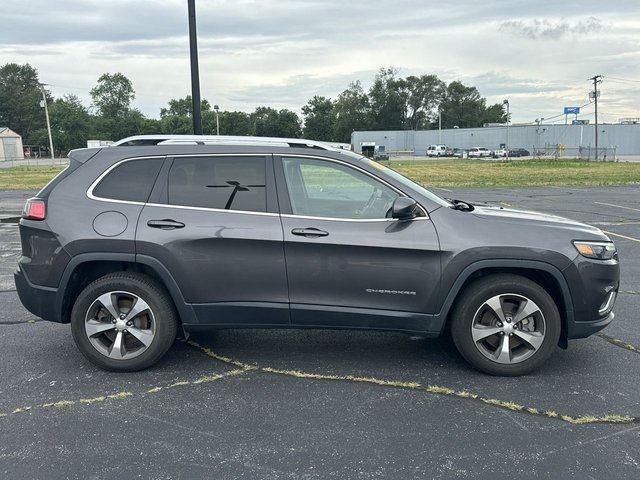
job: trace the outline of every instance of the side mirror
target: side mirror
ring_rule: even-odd
[[[392,218],[403,220],[407,220],[415,218],[417,215],[418,204],[414,199],[406,197],[397,197],[393,203],[392,208]]]

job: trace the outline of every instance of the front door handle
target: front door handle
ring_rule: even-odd
[[[169,219],[163,219],[161,220],[149,220],[147,223],[148,226],[152,228],[157,228],[167,230],[182,228],[186,225],[184,223]]]
[[[311,227],[309,228],[294,228],[291,232],[293,235],[302,236],[309,238],[315,238],[327,236],[330,234],[325,231],[315,228]]]

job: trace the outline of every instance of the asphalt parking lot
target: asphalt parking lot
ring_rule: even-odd
[[[558,214],[593,224],[610,233],[618,247],[622,264],[621,292],[615,310],[617,318],[601,335],[570,343],[569,350],[558,350],[542,370],[522,378],[496,378],[472,371],[446,339],[423,339],[402,334],[340,331],[227,330],[193,336],[188,343],[178,341],[163,361],[153,369],[128,375],[103,372],[88,363],[74,346],[68,326],[41,322],[22,308],[13,287],[12,273],[20,247],[16,224],[0,223],[0,454],[0,478],[385,478],[640,478],[640,186],[435,190],[444,196],[479,202],[488,202]],[[3,205],[19,205],[29,192],[0,192]]]

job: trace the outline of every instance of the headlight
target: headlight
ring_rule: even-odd
[[[615,256],[617,252],[615,245],[611,242],[602,242],[580,241],[574,241],[573,243],[575,247],[582,256],[589,258],[601,260],[609,260]]]

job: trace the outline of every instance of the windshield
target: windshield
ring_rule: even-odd
[[[352,157],[356,157],[363,162],[383,172],[404,185],[416,191],[420,194],[441,206],[449,207],[452,204],[428,190],[419,184],[397,172],[396,171],[381,164],[351,151],[345,150],[341,152]]]

